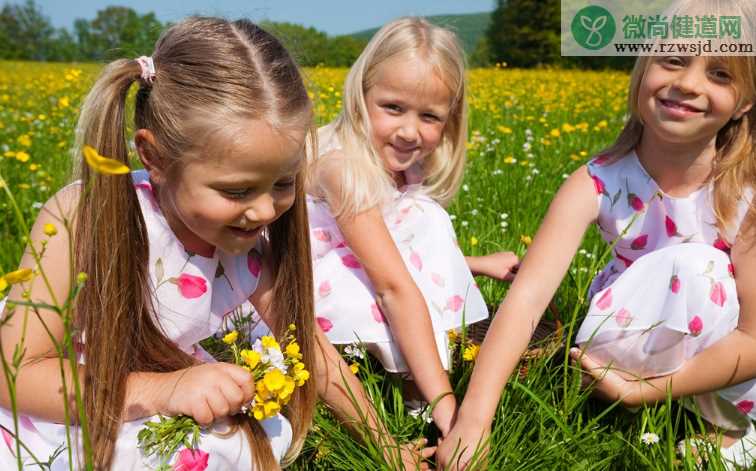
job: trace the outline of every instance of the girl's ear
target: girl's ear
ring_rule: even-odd
[[[747,113],[752,109],[753,105],[753,103],[746,103],[746,104],[736,111],[732,118],[734,120],[739,120],[743,115]]]
[[[134,139],[136,150],[143,165],[148,172],[151,180],[155,183],[162,183],[165,175],[165,170],[157,151],[156,141],[153,133],[147,129],[138,129],[135,133]]]

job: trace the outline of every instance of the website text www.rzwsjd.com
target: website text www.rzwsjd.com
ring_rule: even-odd
[[[614,43],[616,53],[643,54],[685,54],[689,55],[714,54],[754,54],[754,46],[752,43],[730,42],[721,42],[715,45],[711,39],[706,41],[675,43]]]

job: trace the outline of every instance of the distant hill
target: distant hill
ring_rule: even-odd
[[[479,40],[484,34],[490,22],[491,12],[484,12],[480,13],[451,15],[437,15],[424,17],[431,23],[446,27],[454,31],[459,37],[465,51],[469,54],[473,52]],[[377,32],[379,27],[361,31],[346,35],[363,40],[368,40]]]

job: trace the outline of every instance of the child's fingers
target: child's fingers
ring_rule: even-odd
[[[243,368],[239,366],[228,363],[218,363],[218,368],[223,368],[226,373],[241,387],[253,387],[253,380],[252,376],[248,371]]]
[[[191,409],[191,415],[198,424],[203,427],[208,426],[212,423],[214,418],[211,409],[208,404],[206,400],[202,399],[193,405]]]
[[[232,411],[229,403],[222,388],[218,387],[213,391],[211,390],[209,394],[206,395],[206,399],[209,406],[215,419],[216,418],[228,416]]]
[[[420,455],[421,455],[423,459],[427,459],[431,457],[435,454],[437,448],[438,447],[435,446],[431,447],[427,447],[420,449]]]

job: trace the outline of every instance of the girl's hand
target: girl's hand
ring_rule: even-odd
[[[249,372],[238,366],[220,362],[202,364],[173,372],[160,374],[157,387],[156,408],[159,413],[169,416],[182,415],[192,416],[201,426],[207,426],[216,420],[239,412],[242,406],[250,402],[254,396],[255,391],[253,379]]]
[[[430,470],[429,464],[425,460],[429,459],[436,452],[436,447],[426,447],[427,439],[421,438],[414,442],[404,444],[399,447],[400,456],[399,461],[401,464],[400,470],[412,471],[419,470]],[[387,448],[383,453],[388,464],[397,464],[396,450],[396,446]]]
[[[519,258],[512,252],[498,252],[482,256],[468,256],[466,259],[471,270],[474,275],[483,275],[501,281],[512,281],[516,274],[520,264]]]
[[[570,349],[570,356],[575,363],[580,365],[583,370],[588,376],[593,388],[593,394],[602,399],[612,402],[621,401],[622,404],[628,407],[637,407],[643,404],[641,391],[644,381],[639,381],[628,380],[624,378],[609,366],[600,365],[588,355],[584,352],[577,348]]]
[[[490,427],[481,428],[473,426],[467,426],[462,423],[458,422],[454,426],[449,434],[439,441],[436,451],[436,462],[438,469],[442,470],[461,471],[467,469],[474,455],[476,459],[475,463],[485,463],[485,456],[488,452],[487,441],[490,434]]]

